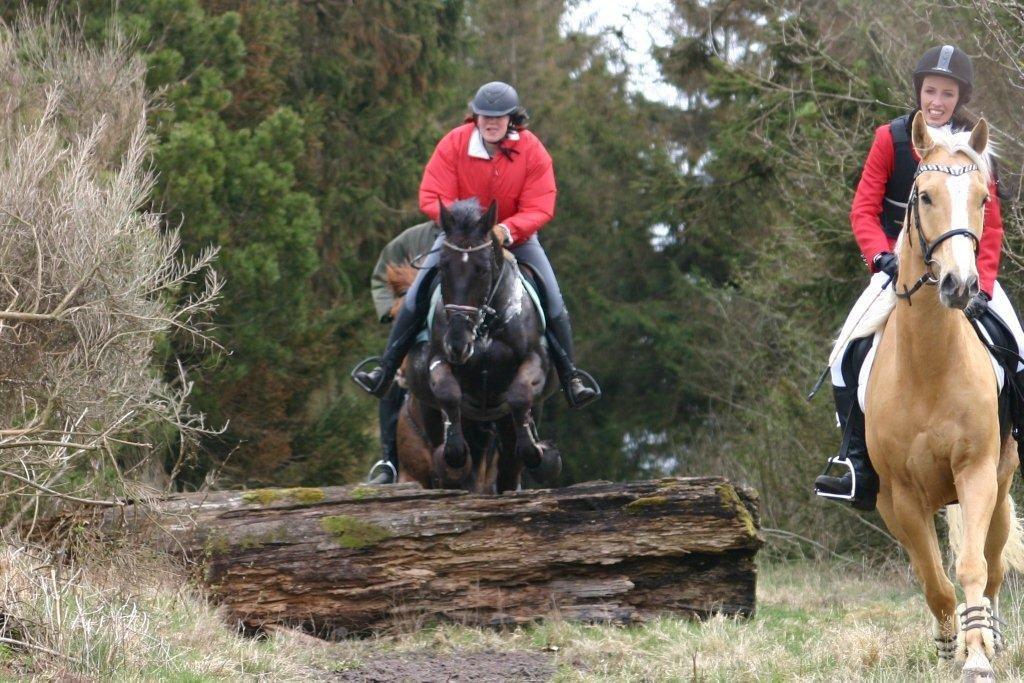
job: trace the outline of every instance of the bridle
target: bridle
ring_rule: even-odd
[[[489,329],[489,321],[497,314],[492,304],[508,269],[508,261],[501,258],[501,269],[497,278],[492,277],[488,287],[488,291],[485,303],[480,306],[476,306],[453,304],[445,304],[444,308],[447,315],[452,318],[461,317],[468,319],[471,325],[471,335],[474,341],[486,335]],[[490,238],[483,243],[468,247],[461,247],[452,243],[447,239],[443,239],[442,247],[463,254],[466,261],[469,254],[489,248],[494,248],[494,243]]]
[[[932,258],[935,250],[945,241],[957,236],[968,236],[973,242],[976,256],[979,248],[979,240],[976,234],[966,228],[952,229],[938,236],[933,242],[929,242],[924,235],[921,223],[917,179],[924,172],[940,172],[952,176],[961,176],[978,170],[978,166],[974,164],[952,166],[945,164],[919,164],[914,176],[914,183],[908,203],[908,210],[912,213],[917,234],[922,247],[925,272],[909,289],[903,284],[903,292],[894,292],[898,298],[907,300],[909,306],[911,296],[924,285],[935,286],[939,280],[934,274],[932,268],[934,262]],[[913,244],[913,234],[908,232],[908,240]]]

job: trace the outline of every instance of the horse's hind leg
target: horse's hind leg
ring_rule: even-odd
[[[935,620],[933,634],[939,657],[943,659],[953,659],[956,638],[955,609],[955,589],[944,570],[935,526],[933,513],[922,506],[909,490],[894,490],[890,493],[883,491],[878,500],[878,509],[888,528],[906,550],[923,589],[928,606]]]
[[[498,494],[508,491],[515,491],[520,488],[523,465],[522,461],[515,456],[515,449],[517,438],[512,415],[507,415],[499,420],[496,425],[499,431],[499,437],[495,444],[495,449],[498,460],[497,467],[498,473],[496,485]]]
[[[999,617],[999,595],[1005,572],[1003,553],[1013,522],[1013,514],[1009,497],[1010,477],[999,483],[997,499],[985,543],[984,554],[987,565],[987,579],[984,595],[989,598],[994,616]],[[1004,635],[1001,631],[1001,626],[997,623],[994,628],[994,646],[997,653],[1004,649]]]
[[[399,465],[398,483],[417,482],[424,488],[430,488],[432,465],[432,446],[426,439],[425,427],[416,423],[416,417],[413,413],[414,408],[420,405],[413,399],[405,402],[400,409],[397,428],[397,446]],[[421,417],[425,417],[421,408],[420,411]]]

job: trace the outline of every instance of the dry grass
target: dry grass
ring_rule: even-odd
[[[858,567],[805,563],[796,565],[774,564],[761,569],[758,616],[749,620],[715,618],[700,622],[668,618],[633,627],[590,626],[567,623],[549,623],[505,633],[445,626],[394,639],[388,646],[407,651],[427,649],[442,653],[459,650],[520,649],[553,651],[559,666],[558,681],[612,680],[617,681],[776,681],[803,680],[943,681],[956,679],[955,669],[937,662],[930,636],[930,618],[918,589],[905,572],[869,570]],[[1003,590],[1003,613],[1011,639],[1008,652],[998,660],[996,670],[1001,680],[1021,680],[1024,666],[1022,603],[1024,588],[1018,578]]]
[[[0,547],[0,610],[7,618],[0,636],[25,644],[0,644],[0,679],[40,678],[44,679],[215,680],[265,679],[270,680],[303,680],[311,677],[310,664],[317,660],[318,650],[297,637],[258,640],[242,637],[226,624],[222,613],[207,602],[166,558],[143,554],[137,550],[105,551],[103,560],[86,561],[71,571],[44,551],[6,545]]]
[[[330,644],[283,629],[260,641],[238,635],[217,609],[207,603],[166,560],[129,551],[106,554],[103,562],[86,562],[70,575],[42,552],[8,546],[0,549],[0,611],[9,616],[2,636],[27,642],[28,646],[0,645],[0,677],[204,680],[320,680],[334,672],[358,673],[359,667],[377,657],[434,657],[456,663],[468,653],[523,651],[550,654],[557,666],[556,681],[669,681],[860,680],[891,681],[956,679],[956,671],[936,661],[930,638],[930,622],[920,593],[903,569],[883,571],[851,565],[773,563],[761,570],[758,616],[748,620],[715,618],[700,622],[665,617],[642,626],[618,627],[553,622],[504,631],[441,625],[392,636]],[[1022,603],[1024,587],[1017,576],[1003,591],[1003,615],[1009,623],[1010,649],[996,662],[1000,680],[1021,680],[1024,662]]]

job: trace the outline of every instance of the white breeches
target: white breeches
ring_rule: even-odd
[[[895,298],[885,292],[881,292],[881,287],[889,280],[885,273],[876,273],[872,277],[866,289],[852,309],[842,330],[847,330],[858,327],[858,321],[850,319],[855,315],[885,321],[895,304]],[[1018,354],[1024,347],[1024,330],[1007,296],[997,280],[993,288],[993,297],[989,305],[990,310],[1005,324],[1015,338]],[[841,337],[836,341],[843,346],[834,348],[831,358],[831,380],[834,387],[846,387],[846,382],[842,372],[842,361],[851,342],[872,333],[882,325],[874,325],[863,329],[854,329],[852,334],[846,340]],[[1024,364],[1018,363],[1017,371],[1024,370]]]

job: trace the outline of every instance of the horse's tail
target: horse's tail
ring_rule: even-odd
[[[1003,549],[1002,556],[1004,566],[1014,569],[1020,572],[1024,572],[1024,526],[1021,519],[1016,512],[1016,507],[1012,497],[1008,495],[1008,501],[1010,509],[1010,527],[1007,541]],[[947,514],[948,536],[951,549],[957,558],[960,554],[964,535],[962,510],[960,504],[953,504],[946,507]]]

